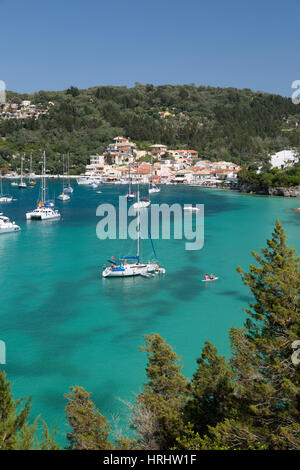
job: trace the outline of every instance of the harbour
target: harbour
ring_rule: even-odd
[[[136,241],[122,240],[100,240],[96,237],[97,205],[104,202],[117,205],[120,193],[126,195],[127,187],[123,185],[103,185],[101,195],[89,187],[74,184],[74,192],[69,202],[56,201],[62,220],[39,222],[25,220],[25,214],[38,201],[39,185],[21,192],[16,188],[9,188],[16,200],[5,206],[5,213],[21,227],[21,233],[0,236],[1,322],[1,339],[5,341],[7,349],[7,372],[13,384],[13,391],[16,396],[33,395],[33,416],[41,413],[50,425],[59,424],[58,440],[64,444],[65,426],[62,418],[64,405],[63,395],[71,384],[79,384],[92,392],[94,400],[108,418],[117,415],[124,424],[128,412],[119,399],[130,400],[139,390],[144,380],[145,356],[137,350],[143,342],[143,335],[157,330],[184,358],[184,372],[188,377],[192,374],[203,343],[207,339],[216,344],[222,354],[229,355],[228,331],[233,326],[242,326],[245,319],[244,311],[250,298],[236,271],[237,264],[246,267],[252,262],[250,251],[262,247],[272,231],[276,219],[280,219],[285,226],[290,244],[299,250],[299,214],[292,211],[296,202],[292,199],[245,195],[236,192],[180,186],[161,186],[161,192],[156,197],[158,203],[205,204],[205,245],[200,251],[185,251],[183,240],[157,240],[156,245],[158,256],[168,273],[164,276],[147,279],[141,276],[122,279],[101,278],[102,264],[114,254],[124,255],[136,245]],[[49,193],[53,197],[61,192],[61,183],[56,180],[48,180]],[[201,283],[207,271],[217,273],[219,280],[214,283]],[[143,242],[143,257],[151,257],[151,244]],[[8,190],[9,181],[3,180],[4,191]],[[147,192],[147,185],[141,185],[141,192]]]

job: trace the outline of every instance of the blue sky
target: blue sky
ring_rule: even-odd
[[[151,0],[80,0],[0,0],[1,36],[0,79],[5,81],[8,89],[23,92],[65,89],[72,85],[82,88],[105,84],[133,86],[135,82],[159,84],[177,84],[190,83],[261,90],[291,96],[291,82],[300,78],[300,31],[299,22],[300,0],[238,0]]]

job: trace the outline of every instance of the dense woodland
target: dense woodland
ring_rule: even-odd
[[[119,434],[97,408],[89,392],[78,386],[72,387],[66,395],[66,418],[69,425],[67,436],[68,448],[82,450],[120,449],[231,450],[300,450],[300,363],[300,352],[293,351],[292,343],[300,339],[300,259],[293,248],[287,246],[285,232],[278,221],[271,239],[260,253],[253,253],[255,260],[248,273],[237,267],[243,281],[250,289],[253,300],[246,311],[247,319],[243,328],[232,328],[230,332],[231,359],[219,355],[216,347],[208,341],[199,353],[193,378],[188,380],[182,373],[182,365],[176,353],[157,333],[146,336],[143,351],[147,354],[148,360],[146,370],[147,381],[133,403],[127,403],[131,412],[128,427],[131,431],[127,436]],[[45,423],[29,420],[30,400],[21,409],[21,403],[13,399],[9,384],[4,373],[0,371],[0,449],[59,449],[54,431],[49,429]],[[42,437],[36,437],[39,424],[43,427]]]
[[[300,163],[296,163],[293,167],[281,170],[277,168],[272,168],[267,164],[262,167],[258,173],[258,165],[249,165],[248,169],[242,169],[238,175],[238,181],[240,186],[247,185],[257,191],[266,191],[270,188],[283,187],[287,188],[300,186]]]
[[[48,92],[42,91],[32,94],[7,93],[7,100],[18,103],[26,99],[31,100],[33,104],[46,106],[50,100],[56,104],[50,108],[49,114],[38,119],[14,120],[0,120],[0,167],[16,169],[20,167],[20,158],[11,159],[11,154],[33,153],[34,169],[40,169],[41,152],[45,149],[48,155],[48,167],[51,172],[58,172],[61,168],[60,155],[70,153],[73,172],[79,172],[87,162],[90,154],[101,153],[116,135],[123,135],[137,142],[141,150],[153,143],[162,143],[174,148],[192,148],[198,151],[201,158],[223,160],[228,160],[244,165],[254,161],[266,160],[269,153],[287,148],[300,149],[300,106],[293,105],[290,99],[276,95],[252,91],[248,89],[218,88],[190,85],[175,86],[169,85],[158,86],[137,84],[133,88],[105,86],[81,90],[72,86],[67,90],[59,92]],[[167,111],[171,114],[163,118],[159,113]]]

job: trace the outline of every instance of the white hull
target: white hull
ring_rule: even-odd
[[[160,192],[160,189],[158,188],[150,188],[149,190],[149,194],[158,193]]]
[[[12,227],[1,227],[0,225],[0,235],[6,233],[17,232],[21,230],[19,226],[17,225],[12,224]]]
[[[74,190],[72,187],[69,187],[65,188],[65,194],[72,194]]]
[[[9,218],[5,216],[4,217],[2,213],[0,215],[0,234],[8,233],[12,232],[16,232],[21,230],[20,227],[13,222],[11,222]]]
[[[26,219],[29,220],[50,220],[59,219],[61,218],[61,214],[56,210],[52,210],[51,208],[38,208],[31,212],[26,213]]]
[[[70,200],[70,196],[66,194],[62,194],[58,196],[57,199],[62,200],[60,201],[65,201]]]
[[[133,204],[133,208],[136,209],[146,208],[150,206],[150,202],[146,201],[139,201],[141,202],[137,202]]]
[[[0,203],[7,203],[12,202],[13,198],[12,197],[8,197],[5,196],[1,197],[0,198]]]
[[[196,207],[192,206],[185,206],[183,209],[187,211],[196,212],[198,212],[200,209]]]
[[[121,270],[115,270],[111,267],[108,267],[104,269],[102,273],[102,277],[127,277],[132,276],[145,275],[148,273],[155,271],[155,269],[156,265],[152,264],[130,264],[126,265],[123,265]]]

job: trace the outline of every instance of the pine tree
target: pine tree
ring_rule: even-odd
[[[36,428],[36,422],[30,425],[28,421],[30,410],[30,397],[26,402],[24,407],[19,411],[23,400],[21,399],[15,401],[12,396],[10,383],[6,379],[6,373],[0,370],[0,450],[26,450],[34,448],[34,439]]]
[[[185,403],[187,392],[187,381],[181,372],[182,368],[177,355],[160,335],[151,333],[151,335],[145,337],[145,345],[140,349],[148,354],[148,362],[146,370],[148,381],[144,386],[144,390],[137,396],[136,405],[133,410],[134,414],[134,421],[133,426],[138,433],[141,446],[148,449],[169,449],[174,443],[178,434],[184,425],[183,418],[183,408]]]
[[[189,386],[191,393],[191,398],[189,399],[185,408],[185,420],[193,424],[193,431],[197,432],[201,435],[208,431],[208,426],[214,426],[225,419],[234,414],[235,392],[234,374],[229,364],[228,365],[224,356],[218,356],[217,348],[207,340],[201,354],[201,358],[197,358],[198,367]]]
[[[294,449],[300,449],[300,370],[292,362],[291,358],[293,341],[300,338],[300,259],[293,248],[289,248],[286,243],[286,236],[281,224],[277,221],[272,239],[267,241],[267,248],[262,249],[262,255],[252,252],[258,265],[250,265],[250,273],[245,273],[242,269],[238,268],[244,282],[250,288],[255,300],[246,311],[249,316],[243,330],[231,329],[231,341],[233,353],[231,363],[237,377],[238,393],[241,405],[240,410],[240,419],[247,422],[252,430],[253,440],[266,443],[269,448]]]
[[[83,387],[76,386],[70,388],[70,392],[64,395],[68,402],[66,408],[66,415],[72,431],[66,435],[70,444],[70,448],[74,450],[101,450],[112,449],[113,445],[108,441],[109,433],[109,426],[106,420],[97,409],[94,403],[90,398],[91,394],[86,391]]]

